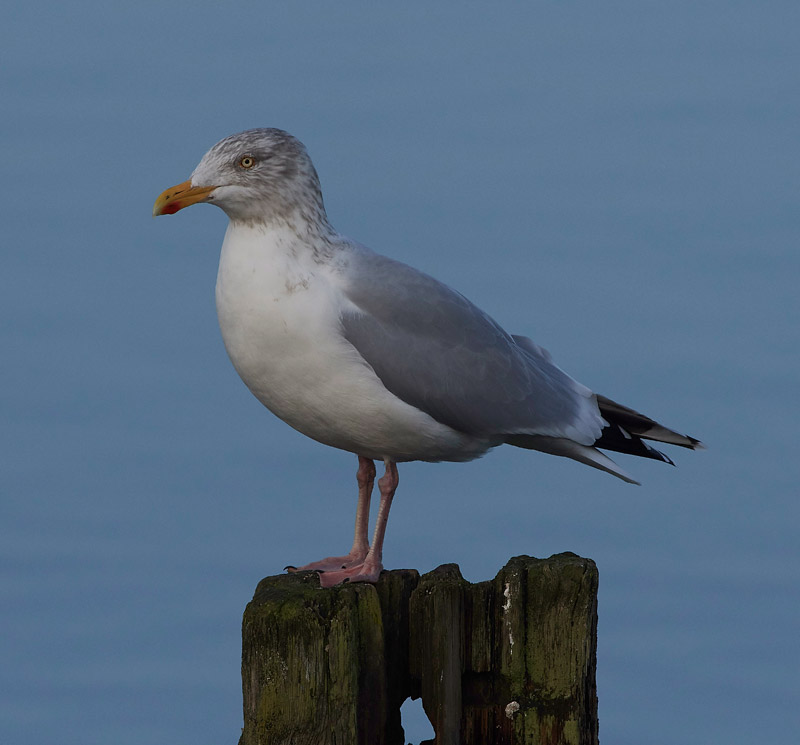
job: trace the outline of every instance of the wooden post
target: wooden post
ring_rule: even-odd
[[[421,577],[413,570],[384,571],[377,585],[352,584],[322,591],[313,572],[262,579],[244,614],[242,668],[244,699],[244,728],[239,745],[405,745],[399,710],[404,699],[420,697],[436,732],[435,745],[594,745],[598,742],[595,676],[598,573],[593,561],[562,553],[545,560],[523,557],[512,558],[493,580],[472,584],[463,579],[456,565],[445,565]]]

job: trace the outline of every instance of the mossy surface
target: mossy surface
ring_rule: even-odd
[[[372,742],[372,733],[383,729],[385,719],[382,616],[376,587],[364,584],[345,585],[331,590],[321,590],[316,574],[304,573],[267,578],[260,583],[243,619],[243,677],[245,720],[242,742],[250,745],[344,743]],[[369,690],[369,706],[362,709],[357,704]]]
[[[240,745],[404,745],[399,707],[407,697],[420,697],[437,733],[436,745],[595,745],[597,741],[597,703],[595,686],[597,569],[592,561],[568,553],[543,560],[525,556],[512,558],[493,580],[473,584],[464,580],[456,564],[444,565],[420,577],[414,569],[384,572],[376,585],[355,584],[322,590],[314,573],[283,575],[262,580],[244,614],[242,664],[245,724]]]

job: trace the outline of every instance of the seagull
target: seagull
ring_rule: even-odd
[[[609,473],[629,483],[638,483],[599,449],[673,462],[645,441],[649,440],[694,449],[703,447],[697,439],[678,433],[581,385],[555,365],[547,351],[524,336],[508,334],[497,322],[459,293],[426,274],[337,233],[327,219],[318,175],[302,142],[281,129],[259,128],[232,135],[215,144],[203,157],[188,180],[163,192],[155,202],[153,216],[172,214],[198,202],[218,205],[230,218],[222,246],[216,286],[216,306],[224,345],[233,365],[254,396],[283,421],[310,438],[358,456],[358,494],[354,541],[350,552],[286,570],[319,572],[321,585],[328,588],[343,582],[376,582],[382,570],[383,545],[390,507],[399,482],[397,463],[412,461],[469,461],[502,444],[564,456]],[[383,461],[385,472],[378,482],[380,501],[371,545],[368,539],[370,502],[376,475],[375,460]]]

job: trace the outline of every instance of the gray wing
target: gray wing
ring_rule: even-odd
[[[344,292],[351,304],[341,318],[343,333],[393,394],[456,430],[479,436],[498,437],[515,434],[530,434],[571,439],[587,446],[596,440],[604,424],[592,393],[553,364],[547,352],[524,337],[513,337],[463,296],[429,276],[405,265],[356,245],[344,273]]]

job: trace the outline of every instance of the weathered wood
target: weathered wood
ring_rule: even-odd
[[[597,743],[596,652],[597,569],[593,562],[568,553],[543,560],[520,556],[510,560],[493,581],[471,584],[463,580],[456,565],[445,565],[422,577],[411,598],[410,627],[411,677],[421,680],[423,705],[437,733],[436,745],[521,745],[579,745]]]
[[[456,565],[444,565],[420,578],[415,570],[384,571],[377,585],[352,584],[322,591],[315,573],[283,575],[262,580],[244,614],[242,670],[244,697],[244,728],[239,745],[405,745],[399,710],[404,699],[420,697],[436,732],[436,745],[593,745],[597,743],[597,704],[595,682],[597,570],[593,562],[567,553],[544,560],[516,556],[491,581],[472,584],[463,579]]]

